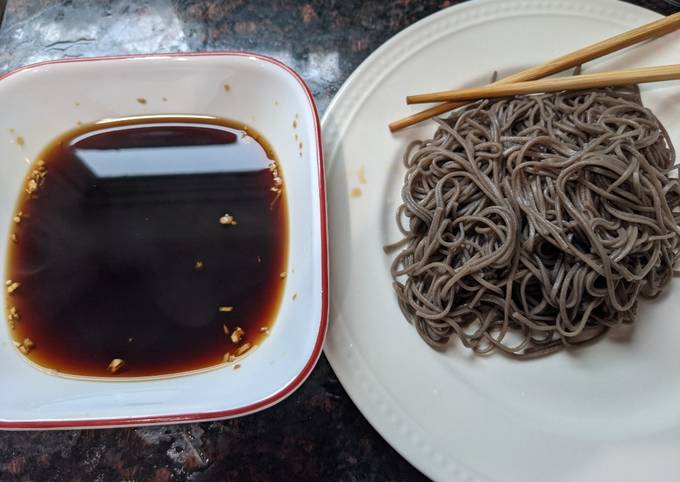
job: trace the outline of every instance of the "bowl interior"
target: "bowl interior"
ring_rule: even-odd
[[[79,424],[85,420],[116,419],[123,424],[141,418],[153,423],[159,417],[202,418],[237,415],[267,406],[292,391],[302,380],[318,357],[325,328],[324,273],[325,228],[322,213],[318,122],[314,104],[299,78],[279,64],[254,55],[232,54],[139,57],[42,64],[12,74],[0,80],[0,101],[4,107],[0,120],[0,242],[7,243],[13,210],[29,165],[51,140],[77,124],[131,116],[181,114],[216,116],[244,122],[259,131],[271,144],[281,164],[288,198],[289,230],[288,276],[278,316],[270,335],[261,346],[242,361],[238,370],[226,367],[195,374],[154,380],[102,381],[66,378],[43,372],[29,364],[13,347],[6,323],[0,330],[0,381],[7,389],[0,403],[0,421],[3,425],[50,421]],[[0,268],[4,274],[6,258],[1,256]],[[4,296],[1,309],[6,312]]]

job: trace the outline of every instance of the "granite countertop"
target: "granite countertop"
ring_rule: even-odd
[[[315,480],[372,480],[376,481],[427,480],[379,436],[353,404],[323,356],[308,381],[287,400],[263,412],[234,420],[162,427],[74,431],[0,433],[0,481],[110,481]],[[390,37],[421,18],[458,2],[449,0],[392,0],[388,1],[332,0],[299,1],[135,0],[0,0],[0,9],[7,3],[0,34],[0,74],[25,64],[55,58],[146,52],[224,50],[251,50],[274,56],[295,68],[310,85],[322,114],[345,79],[368,55]],[[632,2],[667,15],[679,9],[662,0],[640,0]]]

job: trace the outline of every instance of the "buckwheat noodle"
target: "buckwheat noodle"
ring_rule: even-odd
[[[517,358],[532,358],[597,341],[615,326],[634,322],[640,297],[656,297],[672,277],[680,249],[680,189],[674,151],[667,132],[651,111],[643,106],[636,86],[478,101],[453,113],[448,119],[438,119],[439,128],[431,140],[413,142],[403,156],[407,170],[396,220],[404,237],[385,251],[400,249],[390,269],[401,310],[427,344],[442,349],[454,335],[478,355],[498,351]]]

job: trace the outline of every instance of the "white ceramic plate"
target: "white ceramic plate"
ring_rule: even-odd
[[[65,378],[36,369],[14,348],[5,322],[0,328],[0,428],[93,427],[189,421],[231,417],[250,413],[271,406],[293,392],[311,372],[319,356],[326,329],[327,309],[327,254],[324,181],[318,117],[311,94],[298,74],[275,60],[253,54],[213,53],[91,59],[46,63],[24,68],[0,79],[0,221],[0,244],[7,241],[13,210],[30,162],[53,139],[79,122],[94,122],[107,118],[160,114],[218,116],[245,122],[259,131],[271,143],[281,164],[288,195],[289,229],[288,275],[283,300],[270,335],[255,352],[242,359],[239,371],[229,366],[194,374],[156,380],[104,381]],[[1,296],[0,313],[6,313],[5,296]],[[0,258],[0,272],[5,272],[5,257]]]
[[[469,481],[680,481],[680,280],[674,280],[665,297],[642,306],[631,342],[605,341],[574,354],[564,353],[532,362],[516,362],[501,356],[475,357],[456,343],[443,354],[429,349],[402,316],[392,293],[388,259],[381,246],[400,238],[393,220],[403,176],[400,159],[407,142],[434,133],[432,123],[391,136],[386,124],[409,113],[403,101],[406,94],[441,90],[487,82],[493,70],[506,75],[658,18],[658,14],[614,0],[480,0],[444,10],[403,31],[371,55],[348,80],[331,105],[322,123],[328,168],[331,256],[331,324],[325,349],[330,362],[347,391],[371,423],[405,457],[428,476],[438,480]],[[675,63],[680,56],[680,36],[676,34],[586,66],[586,71]],[[680,146],[679,83],[644,85],[643,101],[655,111]]]

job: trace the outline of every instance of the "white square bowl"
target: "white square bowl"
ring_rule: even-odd
[[[327,248],[324,176],[318,115],[310,90],[294,71],[274,59],[251,53],[216,52],[212,53],[95,58],[50,62],[25,67],[0,78],[0,221],[0,243],[7,243],[13,210],[30,163],[50,141],[80,122],[87,123],[109,118],[148,115],[189,114],[222,117],[244,122],[259,131],[271,144],[281,164],[287,191],[289,231],[288,276],[279,312],[271,333],[261,346],[242,361],[239,371],[226,367],[195,374],[152,380],[103,381],[66,378],[39,370],[22,357],[13,345],[6,322],[0,329],[0,429],[85,428],[170,423],[234,417],[264,409],[280,401],[299,387],[310,373],[320,355],[327,326]],[[0,257],[0,270],[6,273],[6,256]],[[2,295],[2,314],[8,312]]]

